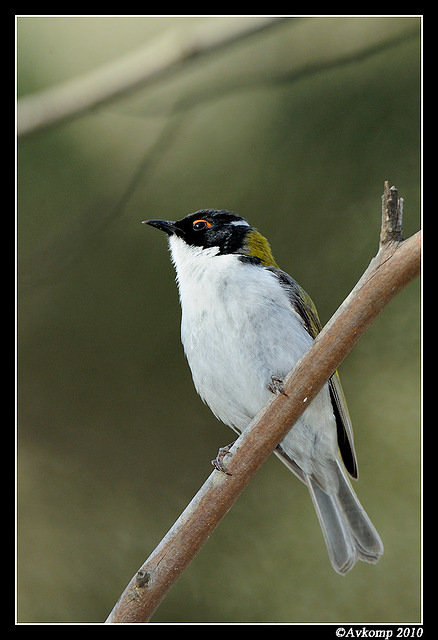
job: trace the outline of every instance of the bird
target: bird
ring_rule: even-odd
[[[196,391],[217,418],[239,435],[274,394],[284,393],[283,380],[310,346],[322,327],[314,303],[300,285],[276,264],[268,240],[242,216],[224,209],[201,209],[176,221],[153,219],[142,221],[167,235],[171,259],[175,269],[181,309],[181,339]],[[338,574],[345,575],[359,560],[376,564],[383,552],[383,544],[375,528],[356,495],[349,478],[358,479],[358,469],[351,421],[338,373],[335,372],[275,449],[275,454],[308,488],[322,531],[331,564]],[[229,451],[230,445],[221,449],[215,464],[218,471],[226,471],[222,459]]]

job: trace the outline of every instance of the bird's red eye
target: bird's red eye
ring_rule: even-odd
[[[211,223],[204,219],[198,219],[193,222],[193,229],[196,230],[200,230],[211,227],[212,225]]]

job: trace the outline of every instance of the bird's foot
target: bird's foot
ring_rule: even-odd
[[[274,394],[277,395],[281,394],[282,395],[287,396],[287,393],[285,391],[284,387],[284,383],[282,379],[276,376],[271,376],[271,382],[267,386],[270,391]]]
[[[223,460],[226,455],[229,454],[230,450],[234,443],[234,441],[229,444],[223,447],[219,448],[218,453],[215,459],[211,461],[211,463],[215,469],[228,475],[233,475],[226,470],[223,464]]]

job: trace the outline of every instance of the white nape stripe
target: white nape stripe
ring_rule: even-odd
[[[250,226],[248,222],[247,221],[242,219],[243,220],[235,220],[230,222],[229,224],[235,226],[245,226],[249,227]]]

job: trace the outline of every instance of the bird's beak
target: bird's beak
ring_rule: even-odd
[[[141,223],[147,224],[165,232],[169,236],[174,234],[176,229],[175,227],[175,223],[171,221],[159,220],[145,220]]]

